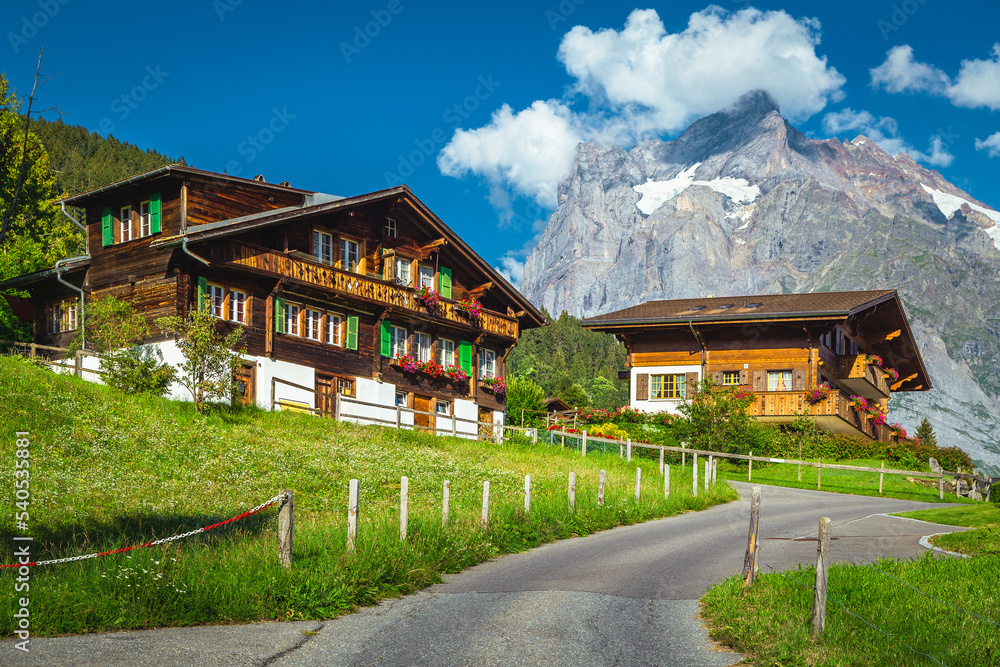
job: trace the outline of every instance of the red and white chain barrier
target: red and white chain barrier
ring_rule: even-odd
[[[154,546],[178,540],[244,519],[282,501],[286,500],[287,495],[282,493],[237,516],[217,523],[184,533],[146,543],[108,551],[66,558],[24,563],[0,564],[0,569],[24,566],[33,566],[48,565],[72,562],[126,552],[137,549]]]

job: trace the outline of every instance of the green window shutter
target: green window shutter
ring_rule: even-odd
[[[154,193],[150,198],[150,233],[158,233],[162,231],[162,202],[160,193]]]
[[[206,298],[208,289],[207,278],[203,276],[198,278],[197,289],[197,310],[203,313],[206,309]]]
[[[108,246],[113,244],[113,219],[110,207],[105,207],[102,211],[102,242],[103,246]]]
[[[358,332],[359,318],[356,316],[347,316],[347,328],[345,346],[347,349],[356,350],[358,349]]]
[[[440,293],[443,298],[452,298],[452,272],[450,268],[442,267],[441,266],[440,271],[439,283]]]
[[[275,297],[274,302],[274,329],[276,333],[285,334],[286,315],[285,299],[281,297]]]
[[[388,320],[384,320],[381,322],[380,337],[380,346],[381,356],[386,357],[391,357],[391,325]]]
[[[473,346],[471,342],[467,341],[460,341],[459,350],[459,366],[463,369],[472,377],[472,366]]]

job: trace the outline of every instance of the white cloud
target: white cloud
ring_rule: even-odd
[[[523,279],[525,265],[523,260],[517,258],[514,251],[510,251],[500,258],[500,266],[494,267],[500,274],[504,278],[513,286],[517,289],[520,289]]]
[[[942,70],[931,65],[914,60],[912,47],[905,45],[894,47],[887,52],[886,60],[879,66],[870,70],[873,87],[882,88],[892,93],[919,92],[947,98],[956,106],[972,108],[982,107],[1000,111],[1000,42],[993,46],[990,60],[962,60],[959,72],[954,81]]]
[[[840,99],[844,77],[815,52],[819,41],[819,23],[812,19],[796,20],[783,11],[762,12],[752,8],[730,14],[715,6],[691,15],[684,31],[668,33],[655,10],[633,10],[622,30],[575,27],[564,36],[557,56],[576,81],[565,100],[539,100],[520,112],[503,105],[483,128],[457,130],[438,158],[438,166],[445,175],[460,177],[472,174],[484,178],[492,187],[491,201],[500,201],[495,188],[509,189],[549,208],[555,207],[558,184],[570,174],[579,141],[601,141],[627,146],[638,140],[681,129],[692,120],[730,106],[741,94],[754,89],[766,89],[779,103],[786,117],[804,119],[822,110],[829,100]],[[587,112],[573,111],[571,103],[587,103]]]
[[[975,146],[976,150],[986,150],[988,157],[1000,157],[1000,131],[991,135],[984,140],[975,139]]]
[[[823,119],[824,130],[831,135],[836,135],[857,131],[871,139],[889,154],[907,153],[916,160],[934,167],[948,167],[955,158],[947,151],[947,146],[940,135],[932,135],[927,152],[919,151],[907,143],[898,133],[898,125],[895,119],[888,117],[877,117],[865,110],[856,111],[849,107],[842,110],[826,114]]]

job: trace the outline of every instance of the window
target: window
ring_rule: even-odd
[[[76,330],[78,327],[78,320],[79,304],[76,299],[68,299],[51,305],[51,323],[50,330],[52,334]]]
[[[397,227],[396,220],[391,218],[387,218],[385,228],[385,235],[390,238],[396,238],[397,234]]]
[[[495,377],[496,366],[495,353],[494,351],[486,349],[481,349],[479,357],[480,367],[480,378],[491,378]]]
[[[395,405],[398,407],[407,407],[407,392],[400,392],[396,391],[395,394]]]
[[[407,351],[407,329],[394,326],[391,326],[390,348],[392,357],[398,357],[406,355]]]
[[[139,219],[140,223],[140,237],[144,237],[150,235],[151,232],[150,227],[150,201],[147,200],[140,203]]]
[[[399,257],[395,257],[394,275],[395,279],[402,284],[407,285],[411,285],[411,280],[410,276],[411,270],[411,264],[409,259]]]
[[[314,230],[313,235],[313,253],[319,263],[329,264],[333,263],[332,249],[333,245],[333,238],[330,234]]]
[[[438,400],[436,402],[436,414],[450,416],[450,404],[448,401]]]
[[[431,336],[425,333],[415,333],[415,342],[418,361],[427,362],[431,360]]]
[[[247,322],[246,309],[246,293],[236,290],[230,290],[229,305],[229,320],[233,322],[244,324]]]
[[[288,303],[290,304],[286,304],[286,319],[285,334],[299,336],[300,334],[299,320],[300,312],[300,306]]]
[[[736,385],[740,384],[740,371],[723,371],[723,385]]]
[[[346,271],[357,272],[359,263],[359,243],[351,240],[342,238],[340,241],[340,268]]]
[[[319,341],[321,336],[321,320],[322,314],[318,311],[307,308],[305,311],[305,336],[307,339]]]
[[[337,392],[341,395],[350,397],[354,397],[355,385],[354,380],[349,378],[337,377]]]
[[[125,206],[120,209],[120,241],[125,242],[131,240],[131,206]]]
[[[206,295],[207,299],[208,312],[213,316],[220,319],[224,319],[225,290],[224,286],[208,283]]]
[[[439,362],[442,366],[446,367],[454,365],[454,357],[455,345],[454,341],[447,339],[439,339],[440,358]]]
[[[650,375],[650,399],[671,399],[684,398],[686,394],[686,378],[685,374],[666,374],[662,375]]]
[[[339,346],[342,344],[341,331],[341,326],[343,321],[341,316],[336,314],[327,314],[326,319],[326,342],[329,344]]]
[[[789,391],[792,387],[792,374],[790,370],[787,371],[768,371],[768,382],[767,391]]]
[[[433,267],[421,265],[418,268],[418,288],[426,287],[429,289],[433,289],[434,285],[434,271]]]

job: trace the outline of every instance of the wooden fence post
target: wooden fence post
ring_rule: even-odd
[[[659,465],[660,473],[662,476],[663,472],[665,463],[665,451],[663,447],[661,447],[659,453]]]
[[[533,444],[537,445],[538,441],[538,430],[535,426],[532,430],[533,434],[532,436]]]
[[[443,483],[442,521],[442,527],[447,527],[449,519],[450,491],[450,481],[446,479]]]
[[[630,437],[627,438],[626,451],[626,460],[630,462],[632,459],[632,442]]]
[[[401,428],[401,406],[396,405],[396,426],[397,430]]]
[[[961,467],[957,467],[957,473],[959,473],[955,476],[956,494],[956,499],[961,497],[960,491],[961,481],[960,475],[962,470]]]
[[[827,555],[830,539],[830,533],[831,519],[823,516],[819,521],[817,559],[814,596],[812,612],[812,636],[820,636],[824,633],[825,625],[827,590],[829,564]]]
[[[78,377],[82,377],[82,351],[77,351],[74,355],[74,374]]]
[[[582,452],[582,457],[586,458],[587,448],[587,431],[583,429],[582,434],[582,444],[581,448]]]
[[[703,482],[705,491],[709,490],[711,475],[711,456],[709,456],[709,459],[704,462],[704,482]]]
[[[598,498],[598,506],[600,507],[604,505],[605,487],[606,475],[605,470],[601,469],[599,473]]]
[[[712,482],[714,485],[717,481],[718,457],[714,457],[712,467]]]
[[[943,500],[944,494],[944,476],[942,472],[939,478],[939,499]]]
[[[276,393],[276,378],[272,377],[271,380],[270,406],[270,411],[274,411],[275,407]]]
[[[526,514],[530,513],[531,501],[531,481],[530,474],[525,475],[524,486],[524,492],[525,496],[524,501],[524,509]]]
[[[883,460],[881,463],[881,468],[883,472],[880,473],[879,484],[879,495],[883,495],[883,491],[884,473],[885,463]]]
[[[564,433],[561,437],[561,446],[560,444],[561,449],[564,449],[565,447],[565,437]]]
[[[339,422],[342,409],[341,402],[341,395],[339,391],[336,391],[334,397],[334,402],[333,419]]]
[[[681,444],[682,452],[681,451],[682,456],[682,460],[681,464],[682,468],[686,465],[686,454],[683,450],[687,448],[687,443],[682,442]]]
[[[742,576],[744,589],[754,582],[756,571],[757,543],[757,538],[761,489],[759,486],[753,486],[750,511],[750,524],[748,536],[748,544],[745,556]]]
[[[402,475],[400,489],[400,540],[405,541],[407,536],[408,516],[408,477]]]
[[[282,489],[280,493],[285,494],[285,501],[280,507],[278,515],[278,551],[279,559],[282,565],[287,568],[291,568],[292,564],[293,522],[293,492],[289,489]]]
[[[575,472],[569,472],[568,493],[568,499],[569,509],[571,512],[575,511],[575,499],[576,477]]]
[[[489,504],[490,482],[488,481],[484,481],[483,492],[482,506],[481,523],[484,530],[488,527],[489,517]]]
[[[748,483],[752,483],[752,467],[753,463],[752,454],[751,450],[749,454],[750,458],[748,460]]]
[[[642,469],[638,467],[636,468],[635,485],[635,498],[636,502],[640,502],[641,492],[641,475]]]
[[[818,459],[817,476],[817,490],[821,490],[821,481],[822,463],[822,459],[820,458]]]
[[[669,499],[670,491],[670,468],[669,464],[665,464],[663,469],[664,479],[664,497]]]
[[[347,549],[350,553],[355,551],[357,537],[359,492],[359,480],[351,479],[349,487],[348,529],[347,536]]]
[[[692,484],[693,496],[697,498],[698,492],[698,456],[696,452],[693,456],[693,477]]]
[[[37,344],[33,342],[33,343],[30,344],[30,359],[34,360],[36,358],[37,354]]]

